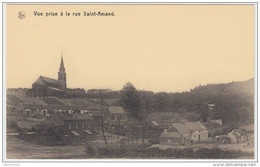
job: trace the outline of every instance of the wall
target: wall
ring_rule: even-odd
[[[177,138],[167,137],[160,137],[160,145],[181,145],[181,138]]]

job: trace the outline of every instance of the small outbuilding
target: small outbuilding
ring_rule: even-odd
[[[228,135],[230,138],[231,143],[240,143],[248,141],[248,137],[246,132],[244,130],[238,129],[234,129],[236,130],[232,130],[229,134],[228,132]]]
[[[108,107],[105,113],[105,119],[108,120],[116,121],[125,119],[126,118],[124,109],[120,106],[112,106]]]

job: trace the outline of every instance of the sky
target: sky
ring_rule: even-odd
[[[254,5],[150,5],[111,5],[7,5],[6,28],[6,82],[7,88],[25,87],[30,89],[33,82],[41,75],[57,79],[62,54],[67,75],[67,87],[72,88],[97,89],[106,89],[120,90],[126,82],[132,82],[137,89],[158,92],[177,92],[188,91],[196,86],[217,83],[228,83],[234,81],[244,81],[254,77],[255,26],[254,21]],[[72,16],[72,13],[82,13],[89,12],[114,12],[116,16]],[[46,17],[45,12],[59,13],[71,12],[71,16],[50,16]],[[18,15],[20,11],[24,12],[25,18],[19,20]],[[44,16],[34,16],[34,11],[42,12]]]

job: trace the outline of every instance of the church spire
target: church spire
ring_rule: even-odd
[[[58,80],[61,85],[62,90],[63,89],[66,89],[66,85],[67,87],[66,82],[66,76],[64,64],[63,59],[63,51],[62,54],[60,66],[58,74]]]
[[[60,71],[63,70],[65,71],[65,69],[63,61],[63,52],[62,54],[60,66]]]

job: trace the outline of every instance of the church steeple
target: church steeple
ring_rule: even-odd
[[[63,59],[63,52],[62,54],[61,61],[59,70],[58,75],[58,80],[61,86],[61,89],[64,89],[62,90],[66,89],[66,85],[67,87],[66,82],[66,76],[64,64]]]
[[[63,71],[65,72],[65,69],[63,61],[63,55],[61,58],[61,61],[59,70],[60,72]]]

